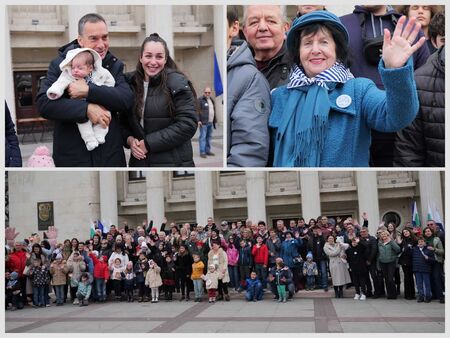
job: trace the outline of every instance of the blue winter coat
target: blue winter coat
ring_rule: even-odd
[[[367,167],[369,163],[369,149],[371,142],[370,130],[372,129],[383,132],[395,132],[407,126],[414,120],[419,108],[419,103],[414,78],[412,59],[410,58],[404,67],[393,69],[385,69],[382,59],[378,68],[386,89],[384,91],[377,88],[373,81],[365,78],[358,78],[352,79],[330,91],[329,92],[330,110],[328,120],[328,129],[326,133],[320,163],[320,167]],[[284,85],[272,91],[272,112],[268,122],[271,130],[272,149],[286,138],[295,137],[295,135],[283,135],[284,131],[279,128],[283,120],[291,118],[287,114],[293,110],[285,106],[290,94],[294,89],[288,89]],[[350,106],[343,107],[342,101],[343,95],[351,96]],[[294,154],[294,149],[290,152]]]
[[[17,137],[14,124],[12,120],[8,106],[5,101],[5,167],[22,167],[22,162],[21,151],[19,146],[19,142]]]
[[[424,254],[430,258],[427,261],[420,251],[420,249],[418,246],[414,246],[412,252],[412,264],[413,272],[418,272],[431,273],[432,264],[435,260],[435,256],[433,252],[429,250],[425,247],[422,249]]]
[[[281,247],[280,256],[283,260],[284,264],[290,268],[294,267],[294,263],[293,259],[299,256],[299,251],[298,251],[303,244],[302,240],[300,238],[298,239],[294,239],[294,238],[290,240],[286,240],[281,243]]]

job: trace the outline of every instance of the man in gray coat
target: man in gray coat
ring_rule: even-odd
[[[270,87],[264,76],[257,70],[253,56],[245,41],[231,41],[239,34],[239,25],[237,11],[234,6],[228,6],[227,18],[228,22],[228,44],[227,67],[228,92],[227,101],[228,124],[227,165],[231,167],[266,167],[268,159],[269,145],[268,117],[271,109],[270,104]]]

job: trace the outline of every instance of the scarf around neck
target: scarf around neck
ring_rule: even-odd
[[[274,166],[305,167],[319,167],[328,125],[328,117],[330,106],[328,96],[328,92],[334,89],[337,83],[344,83],[353,78],[351,72],[341,63],[335,63],[333,66],[312,78],[307,77],[302,68],[295,65],[291,74],[287,87],[290,91],[289,97],[285,107],[284,113],[288,120],[284,139],[275,150],[274,157]],[[294,134],[294,138],[289,136]]]

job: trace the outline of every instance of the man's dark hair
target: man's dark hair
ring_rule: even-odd
[[[445,36],[445,13],[443,12],[437,12],[433,17],[429,25],[429,36],[431,40],[431,41],[436,42],[437,36],[438,35]]]
[[[233,6],[227,6],[227,15],[228,27],[232,27],[230,26],[235,22],[239,20],[237,6]]]
[[[104,18],[100,15],[96,13],[90,13],[85,15],[81,18],[80,19],[78,23],[78,34],[81,35],[83,34],[85,24],[88,22],[91,23],[104,22],[106,25],[106,22]]]
[[[344,34],[333,25],[326,22],[322,22],[320,23],[313,23],[304,27],[303,29],[299,30],[298,35],[289,51],[292,60],[297,66],[301,67],[300,60],[300,56],[299,51],[300,43],[302,36],[307,36],[311,34],[314,34],[321,30],[326,29],[330,32],[334,40],[336,47],[336,55],[337,61],[342,62],[348,69],[351,64],[349,47],[346,41]]]

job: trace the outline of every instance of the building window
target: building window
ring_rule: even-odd
[[[385,223],[386,226],[391,222],[395,223],[396,226],[399,226],[401,223],[401,217],[398,213],[393,211],[388,211],[390,212],[385,213],[382,219]]]
[[[146,176],[146,172],[144,171],[130,171],[128,172],[129,180],[130,181],[145,180]]]
[[[191,177],[195,175],[194,171],[190,171],[184,170],[186,171],[173,171],[173,176],[174,178],[187,177]]]

